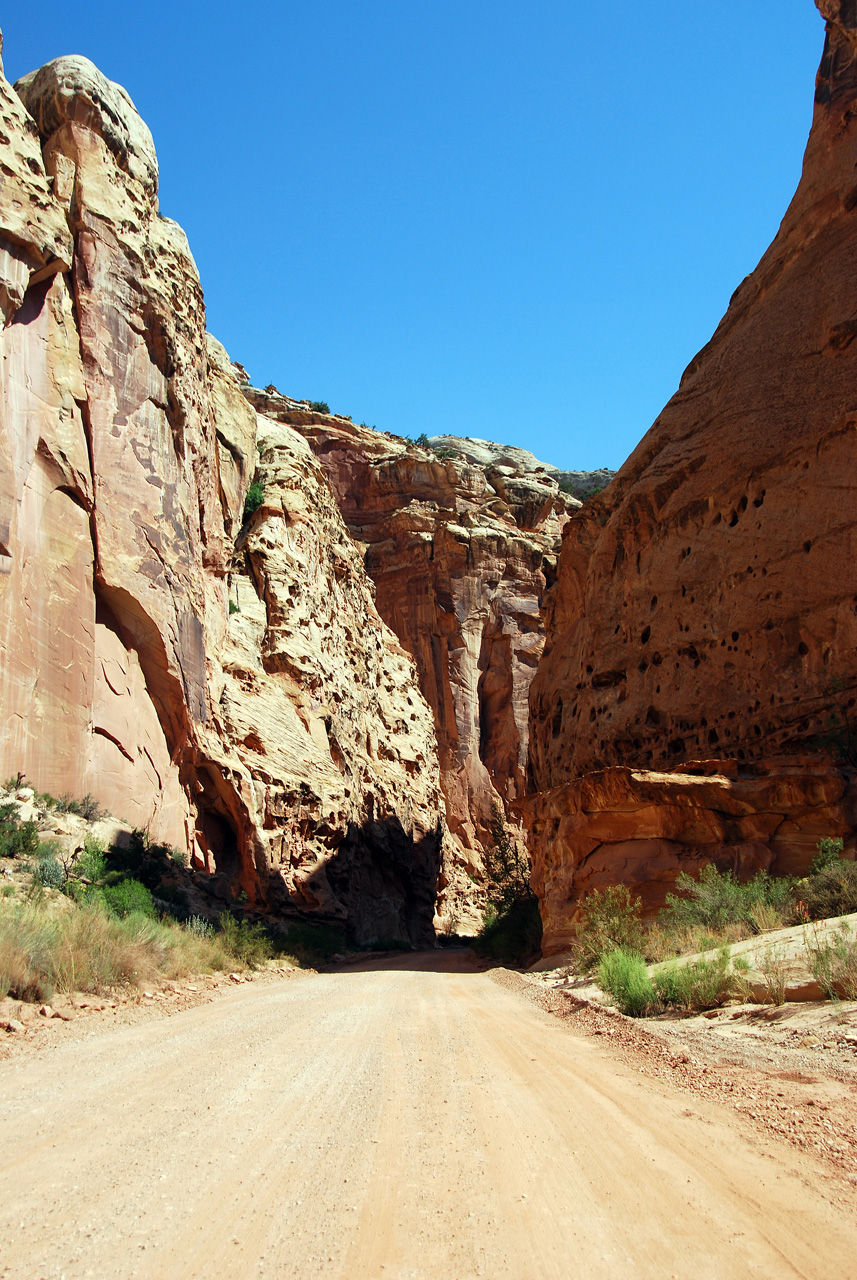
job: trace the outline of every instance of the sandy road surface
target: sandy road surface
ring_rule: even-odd
[[[784,1148],[747,1136],[717,1104],[702,1103],[689,1115],[686,1098],[635,1072],[455,957],[425,955],[317,978],[238,988],[224,999],[156,1022],[104,1032],[0,1064],[0,1276],[10,1278],[140,1277],[155,1280],[320,1276],[348,1280],[533,1280],[758,1277],[857,1278],[857,1228],[813,1186],[815,1171]]]

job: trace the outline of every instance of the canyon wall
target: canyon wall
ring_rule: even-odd
[[[565,943],[585,888],[618,880],[647,888],[646,904],[655,907],[678,872],[712,860],[724,865],[794,870],[806,865],[815,841],[793,833],[849,834],[855,829],[852,766],[857,758],[849,725],[857,687],[857,589],[854,581],[857,402],[857,17],[853,4],[819,0],[828,27],[801,181],[776,238],[755,271],[739,286],[713,338],[686,369],[677,393],[604,493],[590,502],[566,525],[556,584],[546,598],[547,646],[531,694],[530,786],[538,794],[526,802],[537,885],[544,907],[547,952]],[[833,752],[805,759],[816,738],[832,732]],[[701,786],[706,773],[722,780]]]
[[[413,662],[379,616],[359,552],[349,537],[323,471],[298,433],[255,412],[241,393],[238,376],[221,347],[206,334],[202,289],[184,232],[158,211],[156,149],[129,96],[82,57],[60,58],[11,87],[0,77],[3,171],[0,214],[0,554],[0,770],[56,794],[91,794],[120,817],[191,853],[197,866],[220,875],[225,899],[242,892],[263,911],[311,915],[346,924],[358,941],[381,935],[430,940],[437,881],[452,885],[460,872],[457,849],[446,828],[431,714],[419,690]],[[257,471],[266,499],[248,522],[242,520],[245,494]]]
[[[528,694],[545,641],[538,607],[547,582],[552,579],[562,526],[580,502],[560,492],[551,470],[527,452],[480,441],[475,451],[463,440],[437,454],[433,449],[329,415],[320,415],[276,392],[244,388],[255,407],[302,432],[322,464],[352,536],[364,549],[366,569],[375,584],[377,609],[416,663],[421,687],[433,711],[448,824],[472,873],[479,874],[484,843],[491,840],[492,812],[502,812],[524,793],[528,750]]]

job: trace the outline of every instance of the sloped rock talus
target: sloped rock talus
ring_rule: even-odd
[[[713,338],[686,369],[679,390],[602,496],[589,502],[567,525],[556,584],[546,600],[547,646],[531,695],[531,788],[555,799],[529,802],[533,830],[543,831],[560,803],[555,792],[597,769],[668,770],[700,757],[736,761],[740,769],[803,749],[835,718],[843,724],[854,701],[857,601],[854,582],[857,413],[857,275],[857,15],[852,4],[823,3],[827,31],[802,179],[776,238],[754,273],[741,284]],[[555,849],[534,836],[532,850],[538,867],[587,857],[578,845]],[[617,848],[614,873],[623,879],[623,852]]]
[[[501,811],[524,792],[528,739],[527,711],[529,687],[544,644],[538,604],[554,567],[561,527],[579,502],[562,494],[543,466],[487,443],[478,458],[442,456],[404,440],[335,417],[316,414],[275,393],[245,388],[245,393],[258,408],[293,425],[306,438],[325,469],[351,534],[365,549],[366,567],[374,583],[378,610],[416,662],[422,689],[434,713],[448,822],[471,871],[479,869],[495,806]]]
[[[0,300],[7,323],[0,337],[0,772],[24,772],[42,791],[93,795],[111,811],[178,846],[260,906],[344,921],[356,935],[430,937],[436,875],[448,845],[428,708],[418,691],[412,664],[375,611],[368,581],[317,462],[295,432],[256,417],[222,348],[206,334],[202,290],[185,235],[157,210],[157,163],[151,137],[127,94],[81,57],[57,60],[11,87],[0,78],[4,167],[0,201]],[[271,495],[242,534],[242,511],[262,440]],[[230,575],[244,583],[247,614],[227,614]]]

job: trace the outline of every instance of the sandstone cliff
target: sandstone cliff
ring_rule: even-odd
[[[431,717],[410,659],[379,617],[359,554],[347,533],[322,470],[294,430],[258,416],[245,400],[226,354],[206,333],[201,285],[184,233],[157,210],[157,162],[151,136],[126,93],[83,58],[60,58],[11,87],[0,77],[4,181],[0,192],[0,302],[6,323],[0,337],[0,770],[5,776],[21,770],[43,791],[93,795],[114,813],[191,852],[198,865],[223,873],[226,897],[241,890],[266,910],[300,911],[346,922],[358,940],[382,935],[430,938],[436,879],[455,851],[445,827]],[[255,476],[265,487],[265,501],[248,523],[241,521],[245,494]]]
[[[857,604],[853,574],[857,359],[857,16],[853,3],[819,0],[827,31],[802,179],[775,240],[755,271],[741,284],[711,342],[689,364],[679,390],[603,495],[585,506],[566,527],[557,583],[546,601],[547,647],[531,695],[531,787],[545,794],[528,802],[537,883],[546,906],[546,949],[555,949],[574,913],[581,889],[598,882],[659,880],[661,893],[688,860],[794,869],[813,843],[787,841],[789,822],[819,835],[853,831],[855,811],[849,769],[856,745],[845,724],[855,700]],[[796,781],[795,759],[833,718],[839,725],[839,750],[821,785],[814,766]],[[742,782],[702,789],[691,775],[708,772],[732,778],[736,769]],[[818,823],[819,788],[839,806]],[[788,772],[774,803],[765,779]],[[744,827],[722,821],[737,812],[749,819]],[[739,808],[719,801],[739,788]]]
[[[320,415],[272,390],[265,392],[247,387],[244,392],[257,408],[302,432],[323,465],[353,538],[364,547],[366,568],[374,583],[378,610],[416,662],[421,687],[434,713],[447,818],[471,871],[478,871],[495,807],[501,811],[524,792],[528,743],[527,710],[529,689],[544,643],[538,605],[548,579],[552,578],[562,525],[580,504],[558,491],[556,479],[529,453],[480,441],[471,458],[459,449],[454,457],[332,416]]]

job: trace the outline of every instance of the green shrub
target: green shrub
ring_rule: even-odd
[[[60,797],[56,797],[49,793],[34,792],[34,801],[42,810],[52,810],[62,813],[71,813],[81,817],[90,822],[97,821],[106,816],[106,812],[101,807],[92,795],[88,793],[78,800],[67,793]]]
[[[92,882],[96,882],[102,879],[106,873],[107,867],[106,853],[104,845],[94,837],[86,836],[84,842],[84,848],[74,866],[74,872],[76,876],[81,877]]]
[[[61,812],[73,813],[89,822],[95,822],[105,817],[106,813],[91,794],[88,793],[78,800],[64,794],[57,803],[56,808]]]
[[[583,897],[575,944],[575,950],[585,968],[591,970],[598,965],[603,955],[616,949],[621,949],[627,952],[643,952],[645,945],[645,930],[640,918],[640,902],[632,898],[627,886],[617,885],[591,891]]]
[[[786,877],[772,877],[762,871],[745,883],[739,883],[731,871],[720,873],[712,863],[703,867],[697,880],[682,872],[675,881],[679,895],[668,894],[665,906],[660,914],[660,923],[669,931],[701,925],[718,931],[732,924],[745,924],[751,933],[759,930],[753,919],[755,909],[762,905],[779,910],[781,924],[790,917],[793,881]]]
[[[230,616],[241,612],[240,607],[237,601],[229,599],[228,606],[228,610]]]
[[[246,495],[243,512],[243,519],[245,523],[250,517],[262,504],[264,500],[264,487],[261,482],[254,481],[249,487]]]
[[[657,1002],[656,991],[647,972],[645,961],[639,953],[628,948],[620,947],[606,952],[601,956],[598,967],[599,982],[602,988],[611,994],[622,1012],[635,1017],[643,1016],[654,1008]]]
[[[117,882],[107,885],[100,891],[100,895],[109,911],[121,919],[135,913],[154,918],[155,910],[153,895],[146,885],[132,878],[121,878]]]
[[[445,447],[438,446],[433,448],[433,451],[439,460],[450,460],[457,459],[459,455],[458,451],[454,449]]]
[[[842,858],[843,843],[839,838],[819,841],[818,853],[811,866],[810,875],[796,882],[792,891],[796,900],[795,917],[801,920],[819,920],[857,912],[857,863]]]
[[[418,445],[424,448],[430,448],[430,442],[427,435],[424,431],[417,436],[414,442]]]
[[[311,409],[315,412],[328,415],[330,414],[330,407],[328,403],[324,401],[311,401],[307,401]]]
[[[502,812],[496,804],[492,806],[492,815],[489,825],[491,836],[484,849],[484,865],[487,901],[497,914],[501,915],[517,902],[534,896],[529,884],[530,861],[522,846],[510,835]]]
[[[12,858],[35,853],[39,844],[36,822],[30,820],[20,823],[18,806],[13,801],[0,805],[0,856]]]
[[[687,1010],[701,1010],[720,1006],[733,994],[734,980],[730,970],[730,959],[728,947],[722,947],[714,957],[702,957],[683,966],[672,960],[653,974],[653,982],[658,998],[662,1004]]]
[[[834,838],[822,838],[817,845],[817,853],[809,867],[809,875],[819,874],[838,862],[842,859],[844,851],[844,840],[840,837]]]
[[[274,955],[274,948],[271,937],[263,925],[250,923],[243,919],[237,919],[229,913],[224,913],[220,920],[220,939],[227,952],[236,959],[250,967],[258,967]]]

